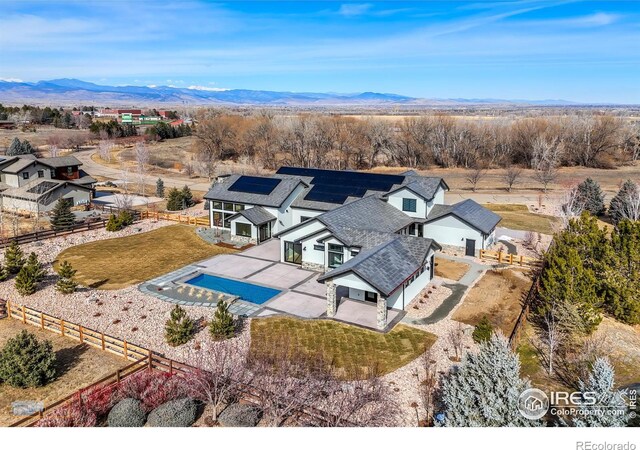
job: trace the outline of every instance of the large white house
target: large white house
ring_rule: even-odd
[[[317,280],[327,285],[327,314],[332,317],[337,308],[336,286],[348,288],[349,298],[378,304],[378,328],[386,327],[387,308],[403,309],[434,277],[434,254],[445,246],[455,248],[471,256],[493,244],[499,216],[469,199],[453,205],[444,205],[444,194],[448,187],[443,178],[419,176],[414,170],[395,175],[289,167],[282,167],[273,176],[263,177],[231,175],[216,185],[204,196],[209,201],[211,226],[229,230],[233,240],[258,244],[274,237],[280,239],[281,261],[324,273]]]

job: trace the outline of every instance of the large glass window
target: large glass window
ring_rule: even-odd
[[[251,237],[251,230],[252,226],[249,224],[236,222],[235,226],[236,228],[236,235],[246,237]]]
[[[328,265],[331,269],[339,266],[343,264],[344,260],[344,250],[342,246],[334,244],[329,244],[328,249]]]
[[[412,212],[416,212],[417,210],[417,200],[415,199],[407,198],[403,198],[403,204],[402,209],[403,211]]]
[[[213,209],[222,210],[222,202],[216,201],[214,201],[212,205],[212,207]]]
[[[241,204],[234,204],[234,211],[239,212],[244,210],[245,208],[245,206]]]
[[[226,201],[223,205],[223,209],[227,211],[233,211],[233,203],[226,203]]]

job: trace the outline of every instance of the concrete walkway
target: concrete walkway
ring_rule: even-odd
[[[443,283],[442,285],[452,290],[451,295],[444,300],[428,317],[420,319],[412,319],[405,317],[402,321],[410,324],[419,325],[426,325],[433,324],[447,317],[449,314],[463,298],[470,286],[472,286],[478,278],[484,274],[488,267],[487,265],[480,264],[468,258],[454,256],[442,254],[438,254],[438,258],[447,259],[468,264],[470,268],[457,283]]]

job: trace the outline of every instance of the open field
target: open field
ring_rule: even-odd
[[[469,269],[469,265],[464,263],[447,259],[435,257],[435,275],[452,280],[456,281],[460,280]]]
[[[454,314],[452,319],[471,325],[476,325],[485,314],[495,329],[500,329],[507,337],[511,332],[522,307],[521,300],[528,291],[531,285],[531,281],[524,271],[513,269],[506,269],[502,270],[487,271],[483,277],[474,285],[467,295],[463,303]]]
[[[232,253],[233,250],[210,244],[198,237],[193,227],[182,225],[174,225],[160,228],[152,231],[114,239],[103,240],[75,246],[61,252],[54,263],[54,267],[64,260],[68,260],[77,271],[76,279],[80,284],[95,287],[99,289],[119,289],[139,283],[179,268],[185,265],[219,254]]]
[[[0,383],[0,426],[6,426],[18,420],[11,412],[11,402],[21,400],[43,401],[47,404],[52,403],[76,391],[129,364],[127,360],[79,343],[71,339],[49,332],[40,330],[32,326],[24,325],[18,321],[10,319],[1,319],[0,324],[0,348],[10,338],[16,335],[22,330],[26,330],[37,335],[38,339],[46,339],[51,341],[58,360],[58,378],[51,383],[41,388],[30,388],[26,389],[16,388]]]
[[[560,219],[547,215],[530,213],[526,205],[516,204],[494,204],[490,203],[482,205],[501,216],[502,220],[498,226],[516,230],[532,231],[550,235],[553,234]]]
[[[88,136],[88,130],[66,129],[61,129],[50,126],[38,126],[36,132],[28,131],[23,132],[19,127],[13,130],[0,129],[0,148],[8,147],[13,139],[16,137],[21,140],[27,140],[36,147],[45,146],[49,138],[53,136],[62,138],[63,143],[65,137],[76,135],[83,136]]]
[[[387,374],[412,361],[433,345],[436,339],[434,335],[399,323],[392,331],[384,334],[328,320],[318,320],[308,321],[290,318],[266,318],[251,320],[251,352],[270,352],[281,342],[293,351],[299,351],[308,356],[321,355],[338,370],[338,375],[348,379],[356,377],[364,371],[374,367],[378,375]]]

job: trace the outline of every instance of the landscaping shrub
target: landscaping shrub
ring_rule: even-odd
[[[111,410],[108,415],[108,427],[143,427],[146,422],[146,415],[142,408],[141,403],[139,400],[131,398],[127,398],[118,402]]]
[[[221,300],[217,303],[217,308],[214,314],[213,320],[211,322],[209,328],[211,336],[215,339],[219,340],[231,338],[235,332],[235,325],[233,315],[228,310],[228,305],[225,301]]]
[[[12,241],[10,245],[5,252],[4,260],[4,264],[7,270],[11,274],[15,274],[19,273],[21,269],[24,265],[25,261],[23,252],[19,246],[16,241]]]
[[[479,323],[476,325],[472,335],[473,340],[477,343],[485,342],[489,340],[493,333],[493,326],[489,321],[486,315],[484,315]]]
[[[25,264],[20,270],[18,274],[15,279],[15,287],[19,294],[23,296],[31,295],[36,292],[37,288],[37,282],[34,274]]]
[[[25,267],[30,271],[35,282],[37,283],[41,282],[44,278],[45,272],[42,265],[39,261],[37,255],[33,252],[31,252],[26,262]]]
[[[121,228],[120,224],[118,220],[115,215],[116,214],[111,214],[107,222],[106,227],[106,231],[113,232],[119,231]]]
[[[179,306],[177,304],[171,312],[170,319],[166,322],[165,329],[165,337],[168,344],[172,346],[177,346],[182,345],[189,341],[195,332],[195,324],[193,320],[189,318],[185,310]]]
[[[55,287],[57,291],[63,294],[69,294],[74,293],[77,287],[77,283],[74,282],[73,278],[77,271],[73,269],[70,263],[66,260],[61,263],[58,273],[59,277]]]
[[[194,424],[197,418],[197,406],[195,400],[188,398],[181,398],[183,399],[173,400],[166,403],[153,410],[148,416],[147,425],[153,427],[189,427]]]
[[[8,278],[9,274],[9,273],[6,267],[0,262],[0,282],[4,281]]]
[[[76,393],[71,401],[62,407],[55,409],[52,413],[47,415],[36,423],[36,427],[94,427],[97,422],[97,416],[87,405],[80,394]]]
[[[114,396],[114,401],[118,401],[125,398],[133,398],[141,401],[143,410],[148,412],[169,401],[177,399],[185,396],[185,389],[183,379],[175,374],[172,374],[145,370],[126,378],[122,383]]]
[[[110,232],[114,232],[119,231],[127,226],[133,224],[134,218],[132,214],[128,210],[124,210],[119,212],[117,216],[115,214],[111,214],[106,225],[106,230]]]
[[[262,413],[260,409],[253,405],[236,403],[229,406],[220,414],[219,419],[220,424],[226,427],[255,427],[260,420]]]
[[[68,199],[60,198],[57,202],[52,212],[51,219],[50,221],[53,229],[56,230],[63,230],[71,228],[75,222],[75,216],[71,210],[71,203]]]
[[[8,340],[0,353],[0,379],[12,386],[25,388],[44,386],[55,378],[56,372],[56,357],[50,341],[39,341],[35,335],[24,330],[16,336]]]

